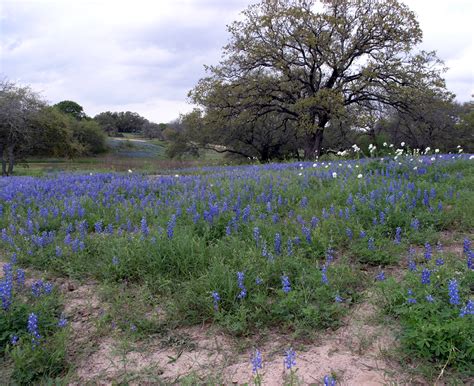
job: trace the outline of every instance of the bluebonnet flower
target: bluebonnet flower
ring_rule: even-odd
[[[302,226],[302,232],[305,237],[306,240],[310,245],[312,241],[311,238],[311,232],[309,228],[305,226]]]
[[[276,233],[275,235],[274,244],[275,253],[278,255],[282,254],[281,253],[281,237],[280,233]]]
[[[148,236],[149,232],[147,221],[145,217],[142,217],[141,222],[141,231],[144,237]]]
[[[471,299],[467,301],[466,305],[462,308],[461,308],[459,316],[461,317],[465,317],[467,315],[474,315],[474,301]]]
[[[456,279],[452,279],[449,281],[448,288],[450,300],[450,304],[452,305],[456,305],[460,304],[460,302],[458,290],[458,284]]]
[[[53,288],[53,284],[49,282],[47,282],[43,284],[43,292],[46,294],[50,294],[52,292]]]
[[[167,227],[167,235],[169,239],[172,239],[174,235],[174,229],[176,225],[176,216],[177,215],[173,214],[168,222]]]
[[[411,228],[416,231],[420,230],[419,229],[420,224],[418,219],[416,218],[414,218],[411,222]]]
[[[469,254],[468,253],[471,249],[471,241],[467,238],[465,238],[463,242],[463,251],[465,254]]]
[[[401,227],[397,227],[396,229],[395,240],[394,242],[397,244],[400,244],[401,242],[401,235],[402,229]]]
[[[436,261],[436,266],[440,266],[444,265],[444,259],[442,258],[437,258]]]
[[[258,227],[254,227],[253,230],[253,237],[256,243],[257,248],[258,247],[260,238],[260,231]]]
[[[25,282],[25,271],[21,269],[17,269],[16,276],[16,280],[18,287],[22,288],[24,286]]]
[[[308,204],[308,199],[306,196],[302,198],[300,204],[300,205],[302,208],[306,208]]]
[[[241,290],[238,296],[239,299],[242,299],[246,297],[247,293],[247,291],[244,285],[244,281],[245,275],[243,272],[237,272],[237,276],[238,286],[240,289]]]
[[[61,316],[58,322],[58,327],[62,328],[66,327],[68,322],[67,323],[67,319],[63,316]]]
[[[258,371],[258,369],[262,369],[262,357],[260,352],[257,348],[251,359],[253,373],[257,373]]]
[[[274,224],[278,223],[279,219],[279,218],[278,214],[273,214],[272,217],[272,221]]]
[[[421,274],[421,283],[425,285],[430,284],[431,272],[429,269],[425,268],[424,268]]]
[[[351,241],[353,238],[353,232],[350,228],[346,228],[346,235]]]
[[[333,261],[334,257],[334,250],[332,248],[328,248],[326,252],[326,260],[327,264],[331,263]]]
[[[97,221],[94,225],[94,228],[96,233],[101,233],[103,230],[103,224],[102,220]]]
[[[474,269],[474,252],[472,251],[468,251],[467,255],[468,255],[467,259],[467,263],[468,269]]]
[[[361,229],[359,236],[361,238],[365,238],[366,236],[366,232],[362,230]]]
[[[408,297],[407,302],[410,304],[416,304],[417,302],[416,300],[413,296],[413,291],[410,289],[408,289]]]
[[[327,272],[327,266],[325,265],[324,264],[321,271],[322,273],[322,283],[324,284],[328,284],[328,280],[326,272]]]
[[[286,368],[286,369],[290,370],[293,366],[296,366],[296,352],[292,349],[294,348],[290,348],[285,354],[284,364]]]
[[[386,279],[384,271],[381,271],[377,274],[376,279],[378,281],[385,281]]]
[[[13,269],[11,264],[5,264],[3,268],[4,272],[4,280],[0,282],[0,297],[2,302],[2,306],[5,311],[9,309],[12,301],[13,291],[12,293],[13,287]]]
[[[343,301],[343,299],[338,295],[336,295],[335,298],[335,302],[340,303],[344,302]]]
[[[39,333],[38,322],[38,318],[36,314],[35,313],[31,313],[28,318],[27,328],[28,332],[32,335],[32,340],[33,346],[34,346],[38,345],[41,338],[41,336]]]
[[[425,249],[424,256],[426,260],[431,260],[432,256],[432,249],[430,243],[425,243]]]
[[[137,330],[137,328],[135,324],[131,323],[130,325],[130,329],[132,332],[136,332]]]
[[[374,237],[373,239],[372,237],[368,239],[368,249],[371,250],[375,250]]]
[[[324,386],[335,386],[336,384],[336,380],[334,378],[327,375],[324,378]]]
[[[57,257],[62,257],[63,253],[62,250],[60,246],[56,246],[55,249],[56,258]]]
[[[213,291],[212,293],[214,308],[217,312],[218,308],[218,304],[221,299],[218,293],[219,292]]]
[[[312,217],[311,222],[311,227],[312,229],[316,228],[319,222],[319,219],[316,217]]]
[[[34,282],[31,287],[31,291],[34,297],[38,297],[41,296],[43,288],[43,282],[42,280],[38,280]]]
[[[288,239],[287,244],[287,254],[288,256],[292,256],[293,252],[293,247],[292,249],[293,243],[291,239]]]
[[[291,291],[291,287],[290,282],[288,276],[284,275],[282,277],[281,275],[282,288],[285,293],[287,293]]]
[[[263,284],[263,280],[259,277],[257,277],[255,281],[257,285],[259,285]]]
[[[19,337],[17,335],[13,335],[10,340],[10,342],[12,345],[16,345],[18,343],[19,339]]]
[[[384,225],[385,223],[385,219],[386,215],[385,214],[382,210],[379,215],[379,220],[381,225]]]
[[[113,256],[112,259],[112,264],[115,266],[119,265],[120,261],[119,260],[116,256]]]
[[[435,301],[433,296],[430,294],[428,294],[425,298],[428,302],[433,303]]]

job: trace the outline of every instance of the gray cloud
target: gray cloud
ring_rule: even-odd
[[[58,0],[4,0],[0,8],[0,73],[9,78],[31,86],[42,93],[52,104],[65,99],[72,99],[83,105],[89,116],[105,110],[133,110],[157,122],[168,121],[193,108],[185,102],[187,93],[204,74],[203,64],[214,64],[219,61],[222,46],[227,42],[226,25],[237,18],[241,10],[254,1],[246,0],[164,0],[156,1],[98,0],[94,1]],[[460,100],[467,100],[474,91],[472,66],[474,49],[469,26],[472,7],[469,0],[456,0],[449,3],[425,0],[413,0],[408,3],[418,14],[425,38],[422,48],[436,51],[451,69],[446,75],[448,87],[455,92]]]

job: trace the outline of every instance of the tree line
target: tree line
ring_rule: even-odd
[[[96,154],[106,151],[106,146],[104,133],[98,124],[86,116],[83,112],[77,113],[77,103],[67,101],[51,106],[37,93],[27,86],[21,86],[7,80],[0,80],[0,152],[2,172],[2,176],[12,175],[15,163],[28,157],[37,156],[72,157]]]
[[[422,40],[422,31],[414,13],[399,0],[328,0],[321,2],[313,0],[262,0],[243,11],[241,18],[228,26],[230,40],[223,50],[223,59],[219,64],[207,67],[207,73],[189,93],[190,100],[199,107],[180,118],[180,129],[174,133],[170,154],[177,156],[188,153],[196,154],[202,149],[210,149],[240,157],[256,158],[264,162],[274,159],[295,158],[314,159],[326,152],[336,152],[358,143],[375,143],[379,141],[404,142],[414,148],[438,147],[444,151],[450,151],[461,142],[466,149],[473,150],[473,103],[455,103],[453,94],[447,90],[443,76],[446,69],[434,52],[426,52],[416,49]]]
[[[2,176],[12,175],[15,163],[37,156],[63,157],[70,158],[100,154],[107,151],[106,136],[123,136],[123,133],[136,133],[151,139],[155,138],[164,139],[167,133],[168,125],[151,122],[137,113],[131,112],[103,112],[92,118],[87,115],[81,105],[74,101],[66,100],[50,106],[40,95],[28,86],[22,86],[3,78],[0,82],[0,152]]]

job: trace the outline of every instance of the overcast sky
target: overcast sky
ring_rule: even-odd
[[[187,93],[204,74],[204,64],[216,64],[219,60],[222,47],[228,39],[226,27],[253,0],[0,0],[0,76],[27,85],[40,92],[51,104],[67,99],[76,101],[83,106],[87,114],[91,116],[103,111],[134,111],[155,122],[167,122],[192,109],[187,102]],[[404,0],[418,15],[424,34],[423,49],[434,50],[450,69],[446,74],[447,87],[456,94],[459,101],[467,101],[474,92],[474,36],[473,32],[474,8],[472,0]]]

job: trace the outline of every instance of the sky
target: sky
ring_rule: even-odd
[[[11,0],[0,0],[0,77],[30,86],[52,104],[65,100],[72,100],[83,106],[87,115],[92,116],[104,111],[134,111],[154,122],[170,122],[194,107],[188,101],[187,94],[205,74],[204,65],[218,64],[223,48],[229,37],[226,26],[239,17],[240,12],[256,0]],[[417,15],[424,34],[424,40],[420,48],[435,51],[449,69],[445,76],[448,89],[455,93],[459,102],[469,101],[474,93],[474,35],[472,24],[474,17],[474,2],[470,0],[404,0]]]

